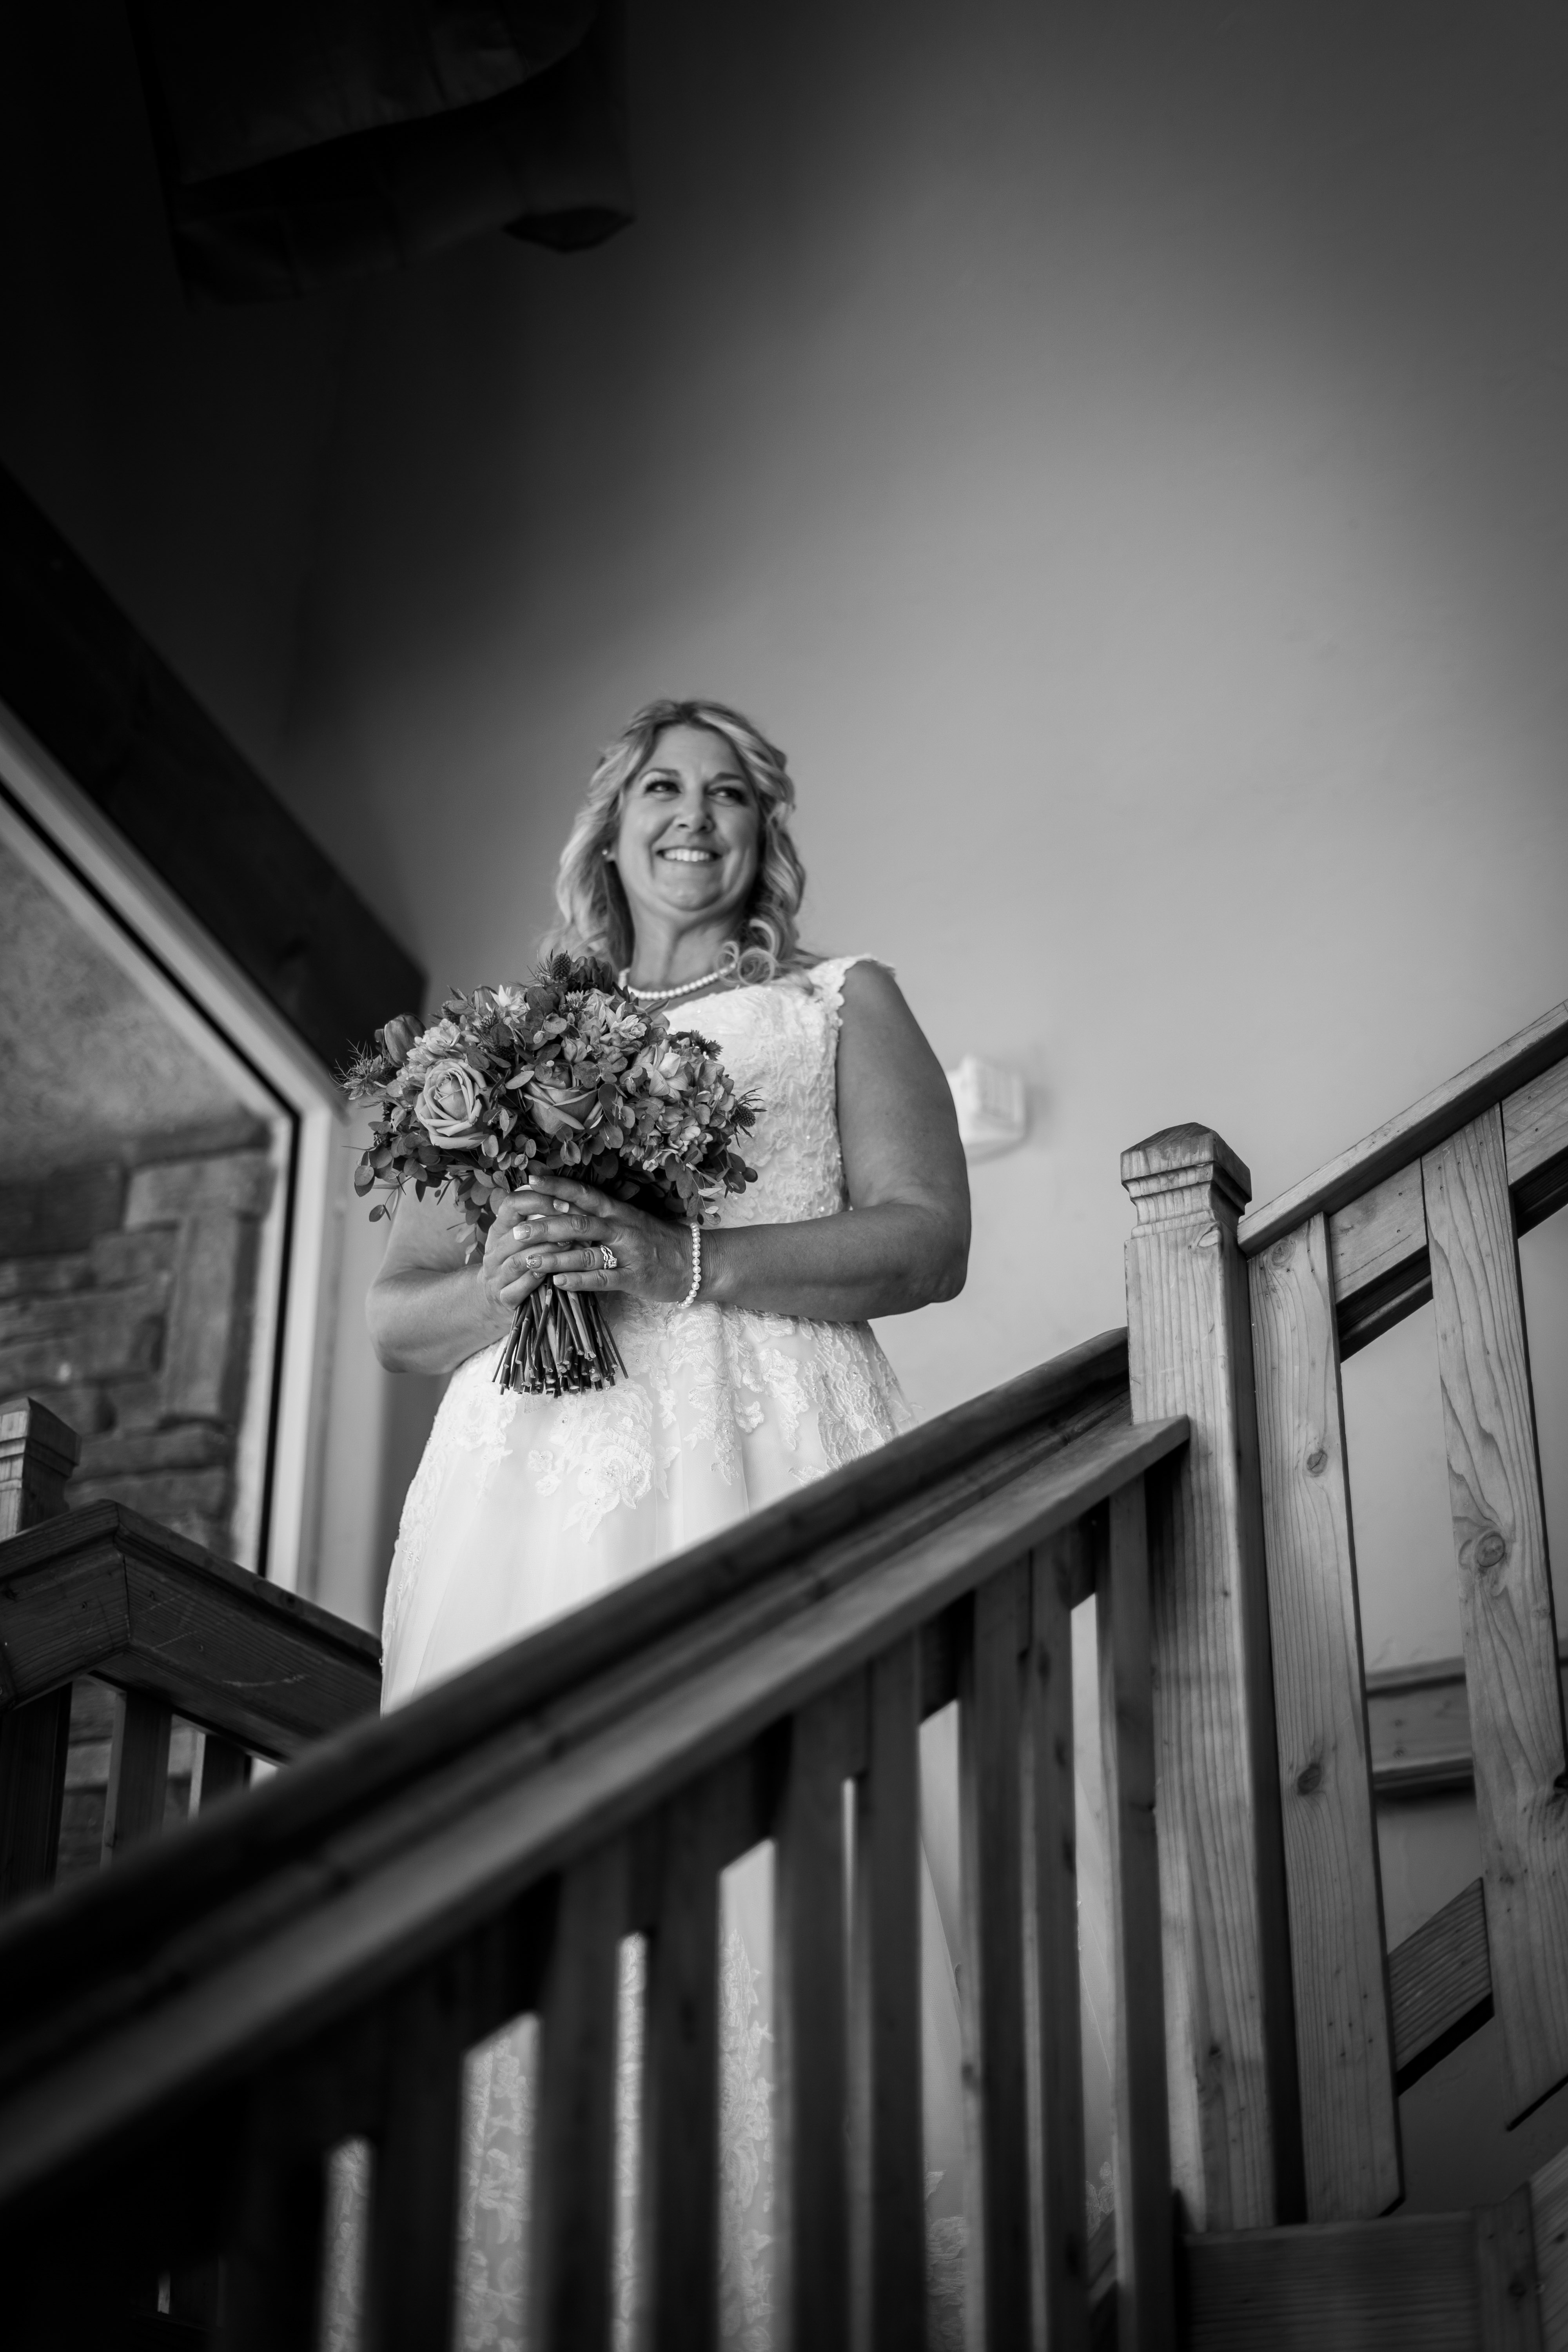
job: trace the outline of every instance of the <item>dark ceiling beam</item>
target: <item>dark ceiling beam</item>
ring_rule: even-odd
[[[426,977],[110,597],[13,477],[0,467],[0,698],[330,1069],[397,1010],[421,1008]]]

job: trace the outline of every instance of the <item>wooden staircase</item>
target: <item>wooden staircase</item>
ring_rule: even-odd
[[[970,2347],[1529,2347],[1568,2352],[1568,2151],[1495,2209],[1404,2217],[1398,2091],[1495,2014],[1519,2116],[1568,2077],[1568,1777],[1515,1235],[1568,1198],[1568,1006],[1279,1200],[1248,1216],[1247,1170],[1212,1130],[1173,1129],[1127,1153],[1129,1325],[979,1399],[378,1720],[326,1738],[258,1790],[87,1881],[18,1905],[0,1937],[0,2230],[9,2345],[152,2343],[159,2278],[218,2265],[211,2318],[180,2339],[249,2348],[316,2346],[328,2168],[350,2140],[374,2148],[364,2345],[421,2352],[449,2343],[465,2053],[521,2014],[540,2021],[528,2342],[539,2352],[610,2346],[616,1999],[622,1937],[647,1938],[636,2345],[700,2349],[715,2342],[717,1886],[721,1868],[765,1837],[774,1851],[778,2346],[919,2347],[926,2328],[919,1972],[919,1724],[954,1696],[960,1711]],[[1463,1738],[1450,1698],[1426,1747],[1363,1676],[1339,1368],[1342,1354],[1433,1298],[1465,1627]],[[1098,1624],[1117,2020],[1115,2229],[1086,2238],[1068,1616],[1091,1597]],[[1409,1738],[1415,1769],[1472,1771],[1484,1877],[1391,1955],[1384,1950],[1373,1797]],[[37,1533],[0,1549],[0,1612],[14,1582]]]

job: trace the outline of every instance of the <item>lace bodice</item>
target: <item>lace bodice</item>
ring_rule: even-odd
[[[386,1596],[384,1643],[387,1699],[615,1583],[820,1475],[845,1465],[909,1424],[911,1416],[868,1327],[763,1313],[700,1297],[690,1309],[612,1292],[605,1300],[626,1374],[607,1390],[558,1399],[521,1396],[494,1383],[499,1341],[455,1371],[405,1503]],[[758,1179],[721,1210],[720,1223],[796,1223],[847,1207],[837,1114],[837,1055],[847,957],[693,1003],[686,1024],[714,1042],[736,1083],[760,1104],[745,1154]]]
[[[671,1026],[689,1026],[714,1042],[737,1086],[758,1098],[763,1112],[745,1147],[748,1162],[757,1170],[757,1182],[726,1202],[718,1222],[730,1225],[796,1222],[832,1213],[847,1206],[837,1111],[837,1051],[845,974],[861,956],[826,960],[805,972],[787,974],[770,983],[700,999],[683,1022],[672,1012]]]

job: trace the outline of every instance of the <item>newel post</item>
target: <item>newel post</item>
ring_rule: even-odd
[[[1250,1172],[1218,1135],[1199,1126],[1181,1126],[1151,1138],[1122,1154],[1121,1174],[1137,1213],[1126,1260],[1132,1415],[1135,1422],[1186,1413],[1192,1442],[1171,1474],[1150,1482],[1151,1601],[1158,1772],[1157,1803],[1173,2171],[1191,2226],[1205,2231],[1265,2226],[1303,2218],[1304,2198],[1247,1280],[1236,1227],[1251,1192]]]
[[[57,1859],[69,1727],[71,1686],[68,1683],[39,1698],[14,1706],[5,1645],[4,1595],[0,1590],[0,1905],[52,1883]],[[35,1399],[18,1398],[0,1402],[0,1541],[66,1511],[66,1486],[79,1453],[79,1439],[69,1426]]]

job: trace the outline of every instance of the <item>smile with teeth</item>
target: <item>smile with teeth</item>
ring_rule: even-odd
[[[661,849],[656,854],[668,861],[695,864],[719,861],[719,853],[711,849],[695,846],[673,846]]]

